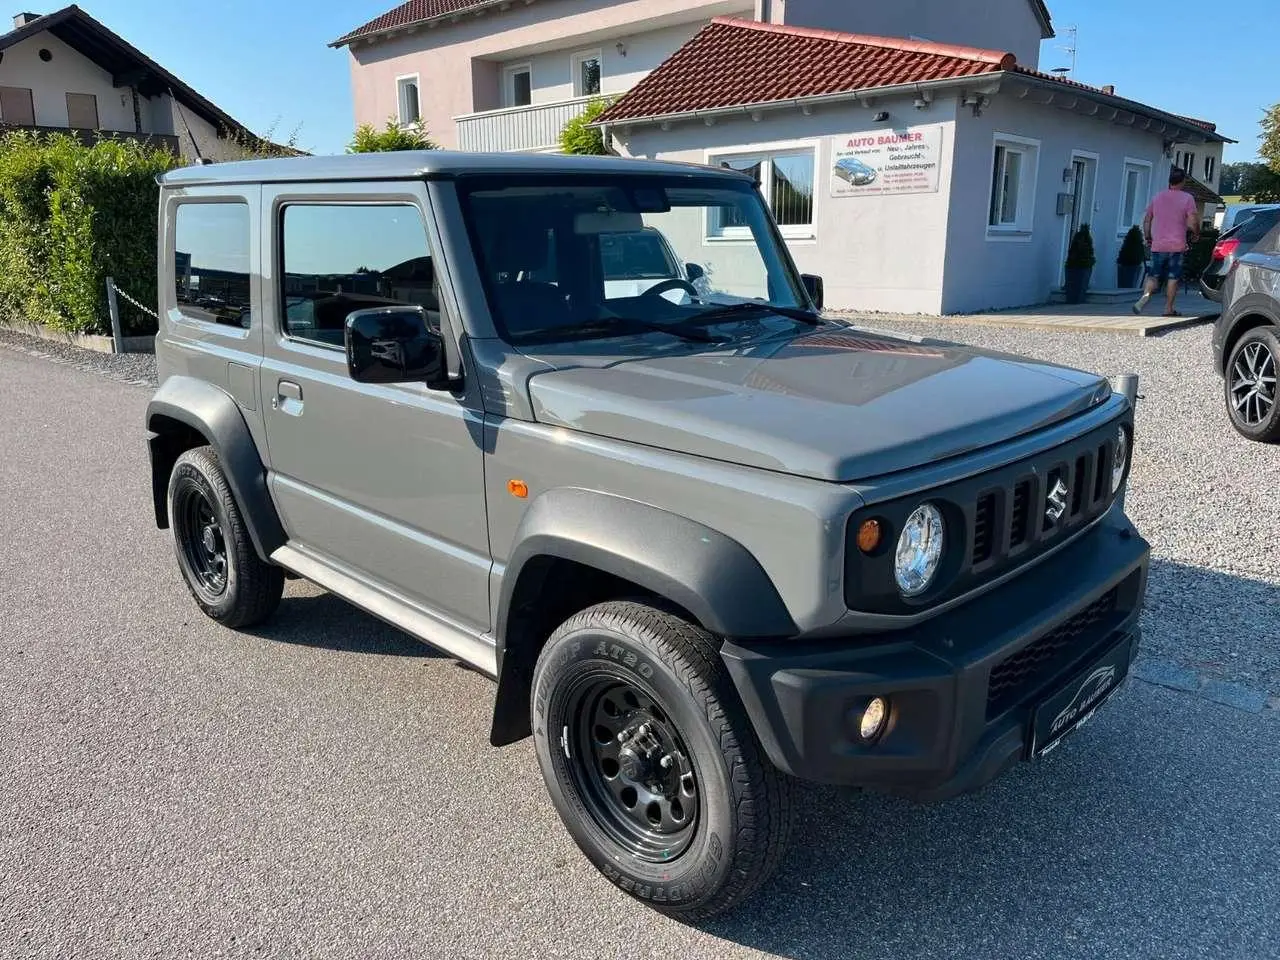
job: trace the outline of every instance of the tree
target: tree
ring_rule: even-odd
[[[1263,164],[1251,164],[1240,182],[1240,192],[1244,201],[1260,203],[1273,203],[1280,202],[1280,173]]]
[[[380,131],[366,123],[358,127],[351,142],[347,147],[347,154],[415,150],[431,150],[438,149],[438,144],[431,140],[423,128],[401,127],[394,118],[389,118],[384,129]]]
[[[1254,164],[1239,163],[1227,163],[1222,165],[1219,180],[1219,193],[1225,196],[1231,196],[1240,194],[1240,185],[1249,167]]]
[[[1259,149],[1259,156],[1275,175],[1280,176],[1280,102],[1267,110],[1261,122],[1262,131],[1260,135],[1261,145]]]
[[[561,151],[566,154],[575,155],[606,155],[611,152],[607,147],[600,129],[591,125],[613,102],[611,98],[600,98],[590,102],[582,114],[569,120],[564,127],[560,136]]]

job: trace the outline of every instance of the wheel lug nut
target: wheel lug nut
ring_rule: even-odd
[[[670,769],[674,762],[673,757],[669,754],[662,756],[660,762],[660,766],[664,769]]]

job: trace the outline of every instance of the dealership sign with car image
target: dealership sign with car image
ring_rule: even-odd
[[[832,161],[831,196],[838,197],[938,192],[942,139],[942,125],[931,125],[888,131],[876,131],[832,138]]]

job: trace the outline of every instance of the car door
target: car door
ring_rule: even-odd
[[[348,374],[342,336],[347,314],[359,309],[407,302],[425,307],[429,324],[441,329],[439,285],[427,227],[430,210],[424,183],[282,185],[264,186],[263,211],[264,286],[266,318],[261,382],[270,459],[270,488],[292,543],[320,559],[478,631],[489,627],[488,575],[490,566],[483,488],[482,413],[472,396],[431,389],[420,383],[377,385],[355,383]]]

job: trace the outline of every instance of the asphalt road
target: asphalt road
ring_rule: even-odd
[[[1215,681],[1271,697],[1280,623],[1270,556],[1248,551],[1235,566],[1172,543],[1163,488],[1141,475],[1169,469],[1168,457],[1141,461],[1133,512],[1155,518],[1157,567],[1146,629],[1156,639],[1150,661],[1191,677],[1190,693],[1136,679],[1091,725],[1040,764],[1024,765],[982,793],[933,807],[819,787],[802,790],[799,836],[782,872],[748,909],[698,929],[668,921],[612,889],[577,853],[547,802],[529,743],[498,751],[487,745],[491,684],[321,591],[295,581],[274,621],[252,634],[227,632],[199,616],[178,576],[169,539],[152,525],[142,420],[148,390],[0,347],[0,957],[665,957],[1164,957],[1259,958],[1280,956],[1280,710],[1213,702]],[[1211,474],[1223,457],[1261,464],[1273,492],[1280,452],[1235,444],[1209,409],[1175,404],[1202,443],[1222,445],[1194,454]],[[1225,483],[1211,503],[1177,502],[1180,522],[1226,529],[1233,489]],[[1246,543],[1276,544],[1280,518],[1241,511]],[[1125,342],[1115,350],[1202,350],[1203,330],[1173,340]],[[1237,646],[1248,666],[1230,664]]]

